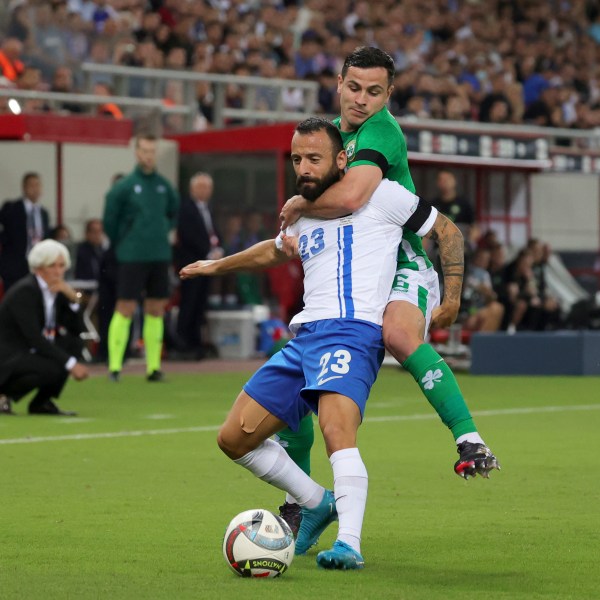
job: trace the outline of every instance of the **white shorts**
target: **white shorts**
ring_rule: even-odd
[[[431,314],[434,308],[440,305],[440,292],[438,274],[431,266],[429,269],[419,271],[403,268],[397,270],[389,297],[387,302],[400,301],[405,301],[411,303],[421,310],[426,320],[425,332],[428,331],[431,319]]]

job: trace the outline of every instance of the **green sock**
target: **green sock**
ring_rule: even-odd
[[[109,371],[121,371],[123,363],[126,347],[129,339],[131,319],[126,317],[119,312],[115,310],[110,323],[108,333],[108,337]]]
[[[147,373],[150,374],[154,371],[160,370],[164,328],[164,322],[162,317],[157,317],[146,314],[144,316],[143,333],[142,331],[145,350]]]
[[[314,440],[314,433],[313,416],[312,413],[301,419],[298,432],[293,432],[291,429],[287,428],[278,433],[279,442],[293,461],[308,475],[310,475],[310,453]]]
[[[401,364],[414,378],[429,402],[437,412],[443,422],[451,431],[455,440],[461,435],[477,431],[475,425],[455,377],[451,370],[440,355],[428,344],[422,344]]]

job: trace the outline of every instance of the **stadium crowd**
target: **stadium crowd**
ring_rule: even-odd
[[[188,69],[200,72],[318,80],[320,111],[327,114],[338,113],[337,76],[345,56],[359,45],[378,45],[393,57],[397,71],[390,106],[393,115],[508,123],[525,123],[586,129],[600,125],[600,7],[586,0],[559,1],[521,0],[423,0],[385,1],[316,0],[259,2],[255,0],[11,0],[0,7],[0,85],[28,89],[78,93],[82,89],[80,66],[83,62],[144,68]],[[470,228],[466,237],[470,245],[462,320],[464,327],[473,330],[549,329],[559,326],[562,320],[556,301],[548,294],[543,274],[549,248],[534,240],[507,264],[506,250],[491,233],[481,236],[465,199],[458,214]],[[256,238],[262,228],[259,214],[244,219],[239,213],[215,225],[223,231],[223,248],[229,255]],[[260,303],[268,292],[267,281],[238,279],[226,281],[217,291],[231,303]],[[209,87],[199,83],[197,90],[205,126],[210,127],[212,95]],[[443,179],[449,187],[446,200],[456,204],[454,175],[444,172],[439,197],[427,199],[444,204]],[[112,81],[104,75],[95,75],[93,93],[110,96]],[[243,90],[232,81],[226,98],[230,106],[241,106]],[[119,107],[108,103],[98,110],[114,119],[122,116]],[[25,101],[24,110],[41,111],[49,109],[42,101]],[[257,92],[265,109],[275,102],[268,90]],[[68,246],[73,244],[63,227],[52,235]],[[83,109],[75,102],[64,102],[60,110],[76,113]],[[301,99],[290,91],[285,106],[293,110]],[[131,95],[143,95],[143,89],[132,80]],[[166,85],[164,101],[175,101],[168,95],[176,88]],[[66,275],[77,277],[78,260],[74,260],[74,270]],[[96,267],[95,278],[102,288],[101,275]],[[0,97],[0,112],[9,109]],[[249,231],[241,232],[242,221]]]
[[[320,113],[337,114],[336,77],[345,56],[358,45],[375,45],[393,56],[397,71],[390,109],[397,116],[536,125],[586,129],[600,126],[600,7],[591,0],[372,0],[272,0],[266,3],[255,0],[10,0],[0,8],[0,71],[5,84],[25,89],[76,92],[81,90],[80,63],[85,62],[133,66],[143,68],[187,69],[199,72],[318,80]],[[197,127],[210,127],[213,99],[209,85],[199,84],[197,90],[199,105],[204,117]],[[230,106],[241,106],[243,90],[231,82],[226,100]],[[284,92],[286,108],[294,109],[303,98],[292,91]],[[98,75],[93,83],[105,85],[93,91],[109,95],[111,80]],[[164,101],[177,102],[176,86],[165,86]],[[118,107],[104,106],[99,111],[118,118]],[[45,110],[44,103],[28,102],[24,110]],[[275,99],[267,91],[260,102],[268,109]],[[62,106],[66,111],[78,111],[77,104]],[[132,86],[131,95],[141,95],[143,91]]]

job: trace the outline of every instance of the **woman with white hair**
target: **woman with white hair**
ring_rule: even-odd
[[[65,282],[64,273],[70,265],[69,253],[65,246],[54,240],[45,240],[35,244],[27,256],[31,274],[24,277],[11,287],[0,304],[0,414],[13,414],[12,404],[33,390],[37,390],[28,407],[28,414],[73,415],[77,413],[61,410],[54,402],[60,395],[69,375],[78,381],[88,377],[88,368],[80,362],[83,344],[79,335],[83,330],[79,308],[81,295]]]

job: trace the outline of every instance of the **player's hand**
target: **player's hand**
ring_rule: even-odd
[[[298,246],[298,236],[289,236],[282,233],[281,240],[282,238],[282,251],[289,257],[295,257],[299,255]]]
[[[200,260],[185,266],[179,271],[179,275],[180,279],[190,279],[195,278],[199,276],[206,275],[211,275],[212,271],[211,267],[215,261],[213,260]]]
[[[76,362],[70,372],[71,375],[75,380],[79,381],[83,380],[87,378],[89,374],[89,370],[83,363]]]
[[[440,329],[447,328],[455,322],[457,318],[460,306],[460,303],[453,304],[446,302],[442,302],[442,304],[435,308],[432,312],[430,327],[430,329]]]
[[[297,195],[290,198],[285,204],[282,209],[279,217],[280,217],[281,226],[282,230],[294,223],[302,216],[306,201],[301,195]]]
[[[478,474],[485,478],[489,478],[489,472],[493,469],[500,470],[500,465],[497,460],[488,447],[483,444],[477,443],[463,442],[456,447],[460,457],[454,466],[454,471],[460,476],[467,480],[470,477],[474,477]]]

